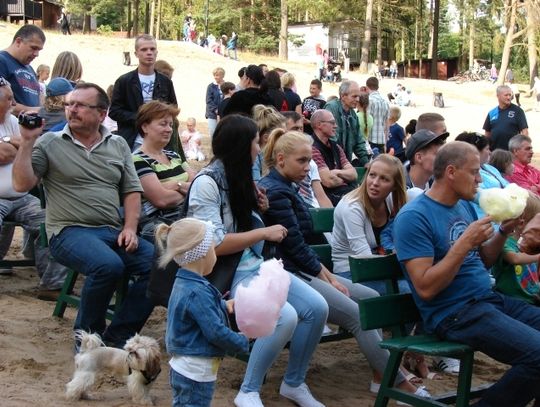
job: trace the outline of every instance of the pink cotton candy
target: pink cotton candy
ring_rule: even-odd
[[[274,332],[280,312],[287,299],[290,282],[290,277],[288,272],[284,270],[280,261],[273,259],[264,262],[261,266],[259,275],[251,280],[247,286],[240,285],[237,290],[235,296],[235,308],[236,320],[239,330],[249,338],[256,338],[270,335]]]

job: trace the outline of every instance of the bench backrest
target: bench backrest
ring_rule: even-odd
[[[330,244],[322,244],[318,245],[313,245],[309,246],[317,253],[321,262],[328,270],[333,271],[332,250]]]
[[[333,226],[333,220],[334,208],[310,208],[309,210],[312,218],[313,226],[313,233],[321,233],[332,232]]]

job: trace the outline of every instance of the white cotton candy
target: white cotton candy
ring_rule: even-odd
[[[479,203],[481,208],[486,214],[491,215],[494,221],[499,223],[505,220],[517,218],[522,214],[525,208],[529,194],[527,190],[513,183],[504,188],[505,189],[499,188],[481,189],[480,194]]]
[[[235,296],[235,308],[236,320],[239,330],[249,338],[256,338],[270,335],[274,332],[281,310],[287,299],[290,282],[290,277],[288,272],[284,270],[280,261],[273,259],[264,262],[261,266],[259,275],[251,280],[247,286],[240,285],[237,290]]]

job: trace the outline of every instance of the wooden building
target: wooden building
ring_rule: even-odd
[[[403,61],[398,64],[398,76],[403,77],[431,79],[431,59],[425,59],[419,60],[409,60]],[[441,80],[446,80],[458,74],[459,71],[458,66],[458,57],[453,58],[443,59],[438,59],[437,65],[438,79]]]
[[[17,24],[21,22],[25,23],[30,23],[38,25],[46,29],[56,29],[58,25],[57,21],[61,15],[62,5],[58,2],[51,0],[0,0],[0,19]]]

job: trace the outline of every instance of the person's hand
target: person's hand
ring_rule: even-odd
[[[265,237],[264,240],[273,242],[277,242],[279,243],[287,236],[288,230],[284,226],[277,224],[279,225],[275,225],[264,228],[265,233]]]
[[[130,253],[135,251],[138,247],[138,237],[135,231],[128,229],[124,228],[120,233],[117,240],[119,247],[125,247],[126,252]]]
[[[19,126],[22,141],[27,143],[31,143],[33,145],[38,137],[43,133],[43,128],[45,125],[45,119],[42,119],[42,125],[39,127],[33,129],[29,129],[23,126]],[[27,111],[29,112],[24,112],[20,113],[29,114],[37,114],[37,112],[35,111]]]
[[[330,284],[339,291],[343,293],[344,295],[349,296],[350,296],[350,294],[346,286],[337,281],[338,280],[334,278],[336,277],[334,277],[330,279]]]
[[[470,224],[465,230],[458,240],[464,243],[466,247],[467,252],[472,249],[480,245],[491,238],[494,232],[491,222],[492,222],[491,216],[487,216]]]
[[[521,218],[519,216],[518,218],[505,220],[500,225],[499,231],[505,236],[512,234],[520,223],[521,222]]]
[[[226,304],[227,311],[229,314],[233,314],[234,312],[234,299],[230,299],[232,300],[228,300],[225,302]]]
[[[518,242],[520,250],[525,253],[533,255],[540,253],[540,214],[537,214],[526,226]]]
[[[264,213],[269,207],[269,203],[268,199],[266,195],[266,189],[262,187],[259,187],[255,186],[256,195],[258,207],[261,213]]]

